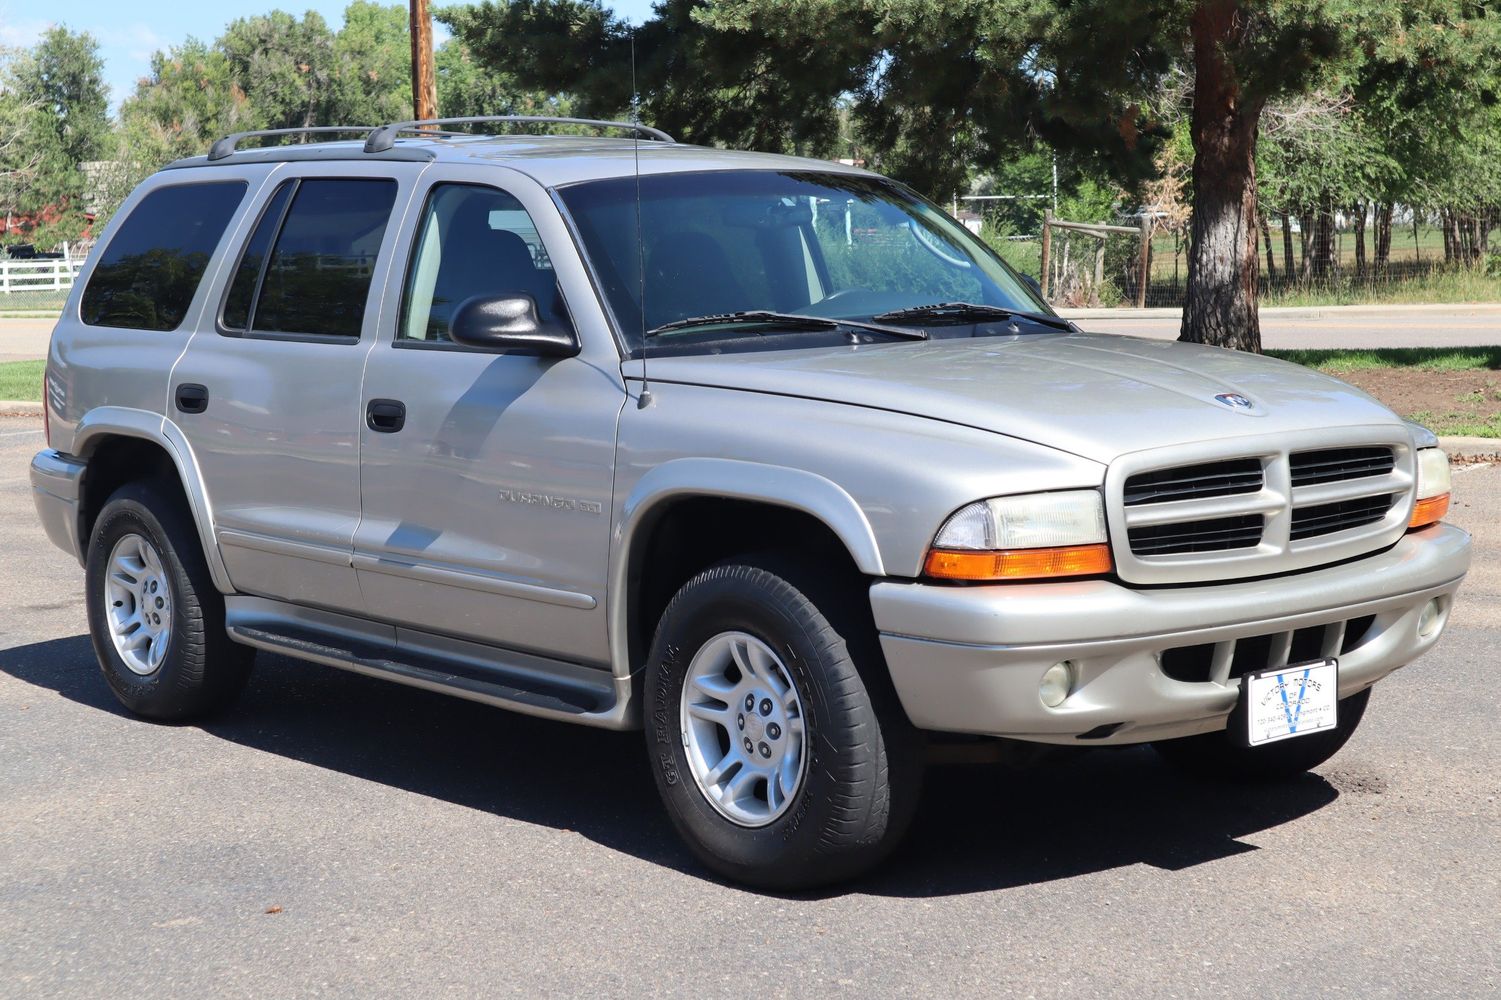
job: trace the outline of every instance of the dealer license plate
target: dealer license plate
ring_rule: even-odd
[[[1236,727],[1251,747],[1334,729],[1337,725],[1338,662],[1332,658],[1244,676],[1237,714],[1244,716]]]

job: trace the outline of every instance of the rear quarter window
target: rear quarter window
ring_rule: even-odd
[[[148,193],[127,217],[104,250],[89,279],[81,300],[81,318],[88,325],[172,332],[182,324],[213,252],[248,188],[243,180],[165,186]]]

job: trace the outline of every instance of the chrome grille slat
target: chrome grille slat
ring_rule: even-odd
[[[1128,506],[1198,499],[1258,492],[1262,487],[1264,479],[1261,463],[1252,458],[1184,467],[1139,474],[1130,478],[1125,485],[1124,503]]]
[[[1393,471],[1396,457],[1390,448],[1345,448],[1293,453],[1290,457],[1291,476],[1293,488],[1325,482],[1350,480],[1364,477],[1385,475]]]
[[[1258,515],[1243,515],[1238,517],[1131,528],[1129,534],[1132,551],[1140,555],[1166,553],[1209,552],[1245,548],[1253,548],[1259,544],[1263,533],[1264,518]]]
[[[1386,515],[1396,498],[1392,495],[1382,495],[1294,509],[1290,534],[1293,541],[1357,528],[1379,521]]]

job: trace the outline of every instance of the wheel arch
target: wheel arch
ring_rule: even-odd
[[[72,446],[75,454],[86,463],[78,511],[81,546],[85,553],[95,517],[110,494],[126,482],[152,478],[172,480],[181,493],[194,523],[212,580],[221,593],[234,591],[221,557],[213,529],[212,509],[189,443],[174,424],[158,413],[122,407],[101,407],[89,412],[78,425]],[[138,472],[131,470],[132,459]]]
[[[712,563],[724,554],[765,549],[768,532],[798,530],[815,551],[821,548],[848,563],[850,571],[869,578],[886,575],[877,540],[865,513],[847,492],[827,478],[801,470],[726,459],[680,459],[654,468],[638,481],[621,508],[611,559],[609,625],[614,671],[618,677],[630,677],[642,667],[655,623],[646,621],[653,606],[665,604],[658,579],[656,594],[647,565],[663,543],[663,529],[675,522],[673,515],[691,512],[699,529],[711,506],[717,514],[741,518],[747,530],[729,545],[710,545],[681,566]],[[680,587],[681,565],[665,575]]]

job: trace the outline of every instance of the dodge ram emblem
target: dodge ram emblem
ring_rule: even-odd
[[[1253,402],[1243,395],[1236,393],[1219,393],[1214,398],[1219,402],[1233,409],[1240,410],[1250,410],[1254,408]]]

